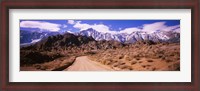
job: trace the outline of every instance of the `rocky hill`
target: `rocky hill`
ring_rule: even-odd
[[[91,37],[84,36],[80,35],[76,35],[68,33],[66,33],[62,35],[60,34],[51,36],[44,38],[40,41],[36,43],[29,46],[23,47],[21,47],[20,51],[21,63],[24,64],[28,64],[41,63],[51,61],[59,57],[66,56],[76,55],[81,55],[98,51],[99,50],[114,49],[123,47],[125,45],[119,42],[115,41],[107,41],[105,40],[97,41]],[[38,61],[35,61],[36,60]]]
[[[111,40],[109,41],[103,40],[97,41],[91,37],[84,36],[80,35],[76,35],[68,33],[66,33],[62,35],[60,34],[56,35],[47,37],[48,38],[45,38],[33,45],[27,47],[23,47],[20,49],[24,50],[28,49],[29,50],[37,50],[44,51],[59,50],[57,51],[61,50],[65,50],[70,49],[70,50],[74,48],[85,49],[90,50],[107,49],[121,47],[125,45],[121,43],[116,41]]]

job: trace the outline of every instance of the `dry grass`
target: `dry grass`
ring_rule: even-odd
[[[175,71],[180,69],[180,46],[178,43],[170,44],[164,44],[160,43],[162,44],[148,45],[132,45],[128,47],[119,48],[114,50],[112,49],[108,49],[103,51],[99,51],[97,54],[89,56],[95,61],[100,62],[105,65],[111,66],[112,68],[120,70],[129,70],[142,71],[140,70],[147,71],[166,70],[173,70]]]

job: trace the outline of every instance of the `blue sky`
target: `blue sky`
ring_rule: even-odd
[[[125,32],[140,31],[145,31],[149,32],[149,31],[166,30],[166,31],[179,30],[180,32],[180,20],[21,20],[20,23],[20,30],[38,30],[43,31],[43,30],[47,31],[58,32],[63,32],[68,31],[73,32],[77,32],[85,30],[89,28],[92,28],[100,32],[105,32],[103,33],[110,32]]]

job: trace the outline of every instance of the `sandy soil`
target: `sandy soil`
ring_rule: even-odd
[[[99,63],[92,61],[90,59],[89,60],[87,56],[80,56],[82,57],[77,57],[75,61],[71,66],[64,70],[69,71],[111,71],[112,69],[105,65],[103,65]]]

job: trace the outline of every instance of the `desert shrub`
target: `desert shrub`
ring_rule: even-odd
[[[160,59],[165,60],[167,58],[164,56]]]
[[[136,60],[140,60],[139,56],[138,58],[137,56]]]
[[[118,63],[115,63],[111,66],[116,67],[118,66]]]
[[[129,70],[133,70],[133,68],[129,67]]]
[[[146,61],[148,62],[154,62],[154,61],[150,59],[148,60]]]
[[[121,62],[120,65],[123,65],[127,63]]]
[[[146,68],[146,65],[142,65],[143,68]]]
[[[104,61],[103,59],[102,64],[104,64],[105,66],[106,62],[105,59]]]
[[[123,69],[126,70],[133,70],[131,66],[127,66]]]
[[[142,61],[140,61],[137,63],[142,63]]]
[[[128,68],[127,67],[126,65],[120,65],[119,68],[124,69]]]
[[[172,53],[171,55],[170,53],[170,56],[174,56],[176,55]]]
[[[165,54],[164,51],[165,50],[160,50],[159,49],[158,54]]]
[[[152,70],[153,71],[154,71],[158,68],[153,67]]]
[[[115,60],[114,63],[117,63],[119,61]]]
[[[85,54],[92,55],[96,54],[96,52],[88,51],[90,52],[86,52]]]
[[[112,65],[112,62],[109,62],[105,65]]]
[[[145,66],[149,67],[152,66],[148,64]]]
[[[166,61],[167,63],[172,62],[174,61],[170,59],[167,59]]]
[[[110,65],[111,63],[111,61],[106,60],[104,64],[106,65]]]
[[[125,60],[130,61],[131,61],[131,58],[127,56],[126,55]]]
[[[123,59],[123,57],[125,56],[122,55],[118,56],[118,59]]]
[[[136,61],[132,61],[131,64],[132,65],[136,64],[137,62]]]
[[[161,58],[164,57],[162,54],[157,54],[157,58]]]

